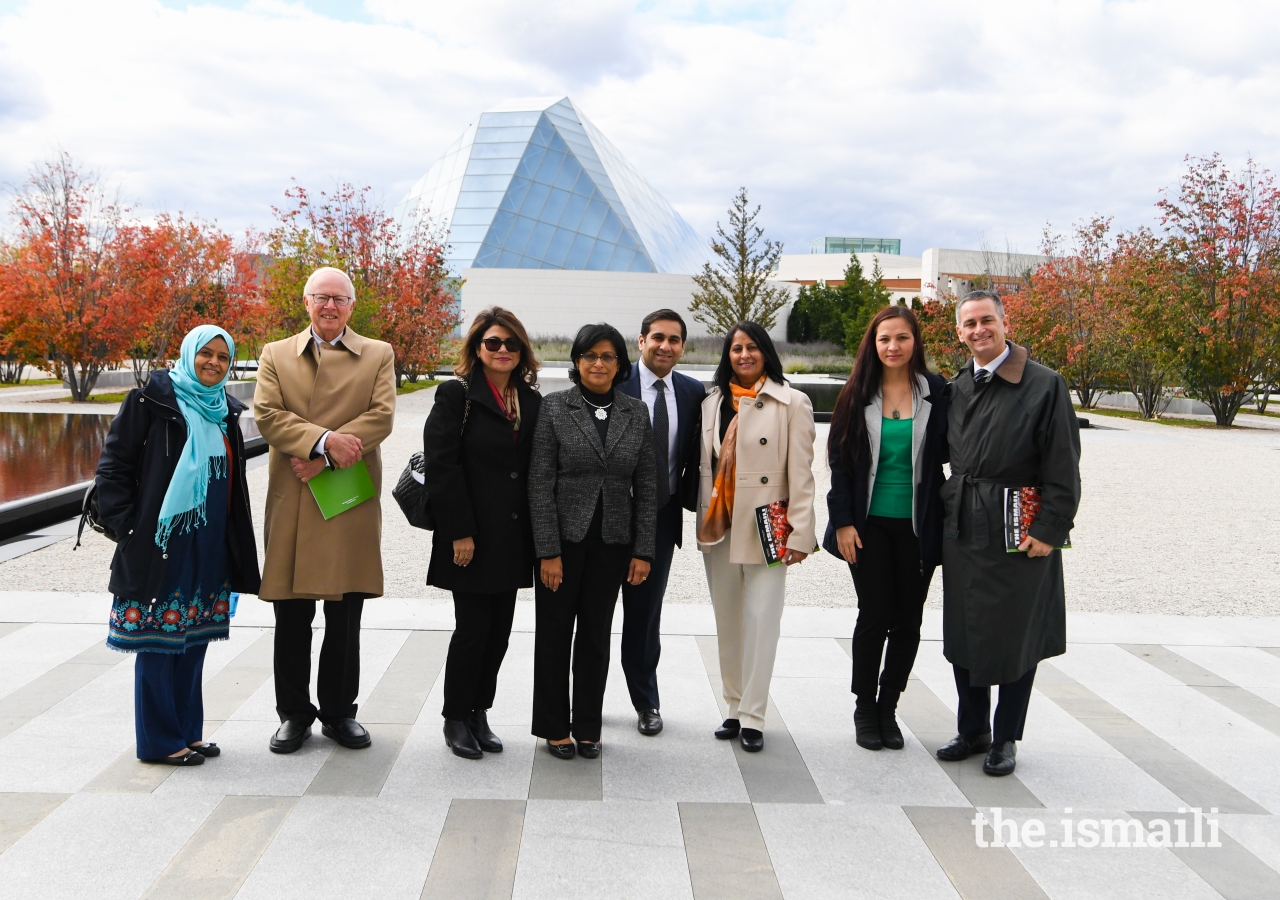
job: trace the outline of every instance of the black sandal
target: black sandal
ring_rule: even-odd
[[[201,765],[205,762],[205,757],[201,754],[193,750],[188,749],[185,754],[178,756],[169,756],[157,759],[146,760],[146,762],[173,766],[178,767],[185,767]]]
[[[217,744],[212,742],[207,742],[202,745],[189,745],[189,749],[194,751],[205,757],[210,758],[219,756],[221,751]]]

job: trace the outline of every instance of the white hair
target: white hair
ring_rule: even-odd
[[[304,296],[311,295],[314,283],[322,276],[328,274],[335,274],[339,276],[346,282],[350,297],[355,298],[355,289],[353,283],[347,274],[343,271],[334,267],[327,266],[323,266],[312,272],[307,281],[304,287]]]
[[[998,316],[1003,317],[1005,313],[1002,301],[999,294],[993,291],[985,290],[975,290],[968,293],[956,303],[956,323],[958,327],[962,325],[962,307],[969,302],[987,299],[992,301]]]

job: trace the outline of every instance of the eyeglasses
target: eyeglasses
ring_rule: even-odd
[[[518,353],[522,350],[522,344],[517,338],[513,337],[503,339],[496,337],[489,337],[481,340],[480,342],[488,352],[497,352],[505,347],[506,351]]]
[[[321,307],[325,306],[331,301],[338,307],[346,307],[354,302],[354,298],[342,295],[318,294],[313,293],[308,295],[316,305]]]
[[[590,365],[594,365],[598,362],[603,362],[606,366],[615,365],[618,361],[618,355],[611,353],[607,353],[600,355],[593,352],[588,352],[579,357]]]

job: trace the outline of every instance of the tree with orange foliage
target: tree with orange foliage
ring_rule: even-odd
[[[1118,235],[1109,263],[1106,291],[1106,308],[1115,328],[1114,355],[1115,365],[1137,401],[1140,415],[1148,419],[1157,418],[1164,412],[1174,395],[1174,387],[1179,375],[1179,361],[1175,337],[1175,277],[1165,245],[1147,228]]]
[[[395,348],[397,386],[406,376],[411,383],[440,366],[449,335],[457,324],[456,301],[457,284],[447,273],[443,246],[421,221],[409,235],[396,257],[381,306],[374,319],[380,336]]]
[[[936,289],[936,299],[925,300],[915,308],[926,353],[943,377],[951,379],[967,362],[971,354],[958,337],[955,318],[957,298],[949,289]]]

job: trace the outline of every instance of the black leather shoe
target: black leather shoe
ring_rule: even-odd
[[[935,755],[940,759],[946,761],[958,761],[966,759],[972,754],[986,751],[991,746],[991,732],[969,737],[958,735],[947,744],[937,750]]]
[[[322,734],[349,749],[363,749],[371,746],[371,738],[367,730],[353,718],[348,717],[338,720],[332,724],[326,723],[322,725]]]
[[[220,755],[220,749],[216,743],[207,742],[203,744],[190,745],[189,749],[194,751],[207,758],[216,757]]]
[[[895,710],[881,707],[878,714],[880,736],[884,747],[888,749],[897,750],[903,749],[905,745],[904,737],[896,721]]]
[[[638,714],[637,729],[642,735],[651,736],[659,734],[663,729],[663,721],[658,709],[639,710]]]
[[[857,745],[869,750],[878,751],[882,748],[883,744],[878,714],[874,711],[861,711],[855,710],[854,715],[855,732]]]
[[[187,767],[201,765],[205,762],[205,757],[194,750],[188,749],[184,754],[177,756],[169,756],[157,759],[146,760],[146,762],[179,767]]]
[[[288,719],[282,722],[270,741],[270,750],[275,753],[284,754],[292,753],[298,750],[311,735],[311,725],[298,720]]]
[[[987,775],[999,777],[1008,775],[1013,773],[1016,767],[1016,742],[1012,740],[1007,740],[991,746],[983,763],[983,770]]]
[[[478,710],[470,713],[466,721],[467,727],[482,751],[494,753],[503,751],[503,743],[490,728],[487,722],[487,710]]]
[[[741,744],[744,751],[752,753],[762,751],[764,744],[763,733],[759,730],[748,728],[741,728]]]
[[[730,740],[739,736],[740,730],[740,721],[737,719],[725,719],[720,728],[715,731],[715,738],[722,740]]]
[[[573,759],[576,754],[575,748],[572,741],[561,744],[554,744],[547,740],[547,748],[551,755],[560,759],[567,760]]]
[[[593,742],[580,740],[577,743],[577,754],[585,759],[595,759],[599,757],[601,753],[601,742],[597,741]]]
[[[445,742],[456,756],[473,760],[482,758],[483,753],[481,748],[469,727],[467,722],[459,719],[444,719],[443,731]]]

